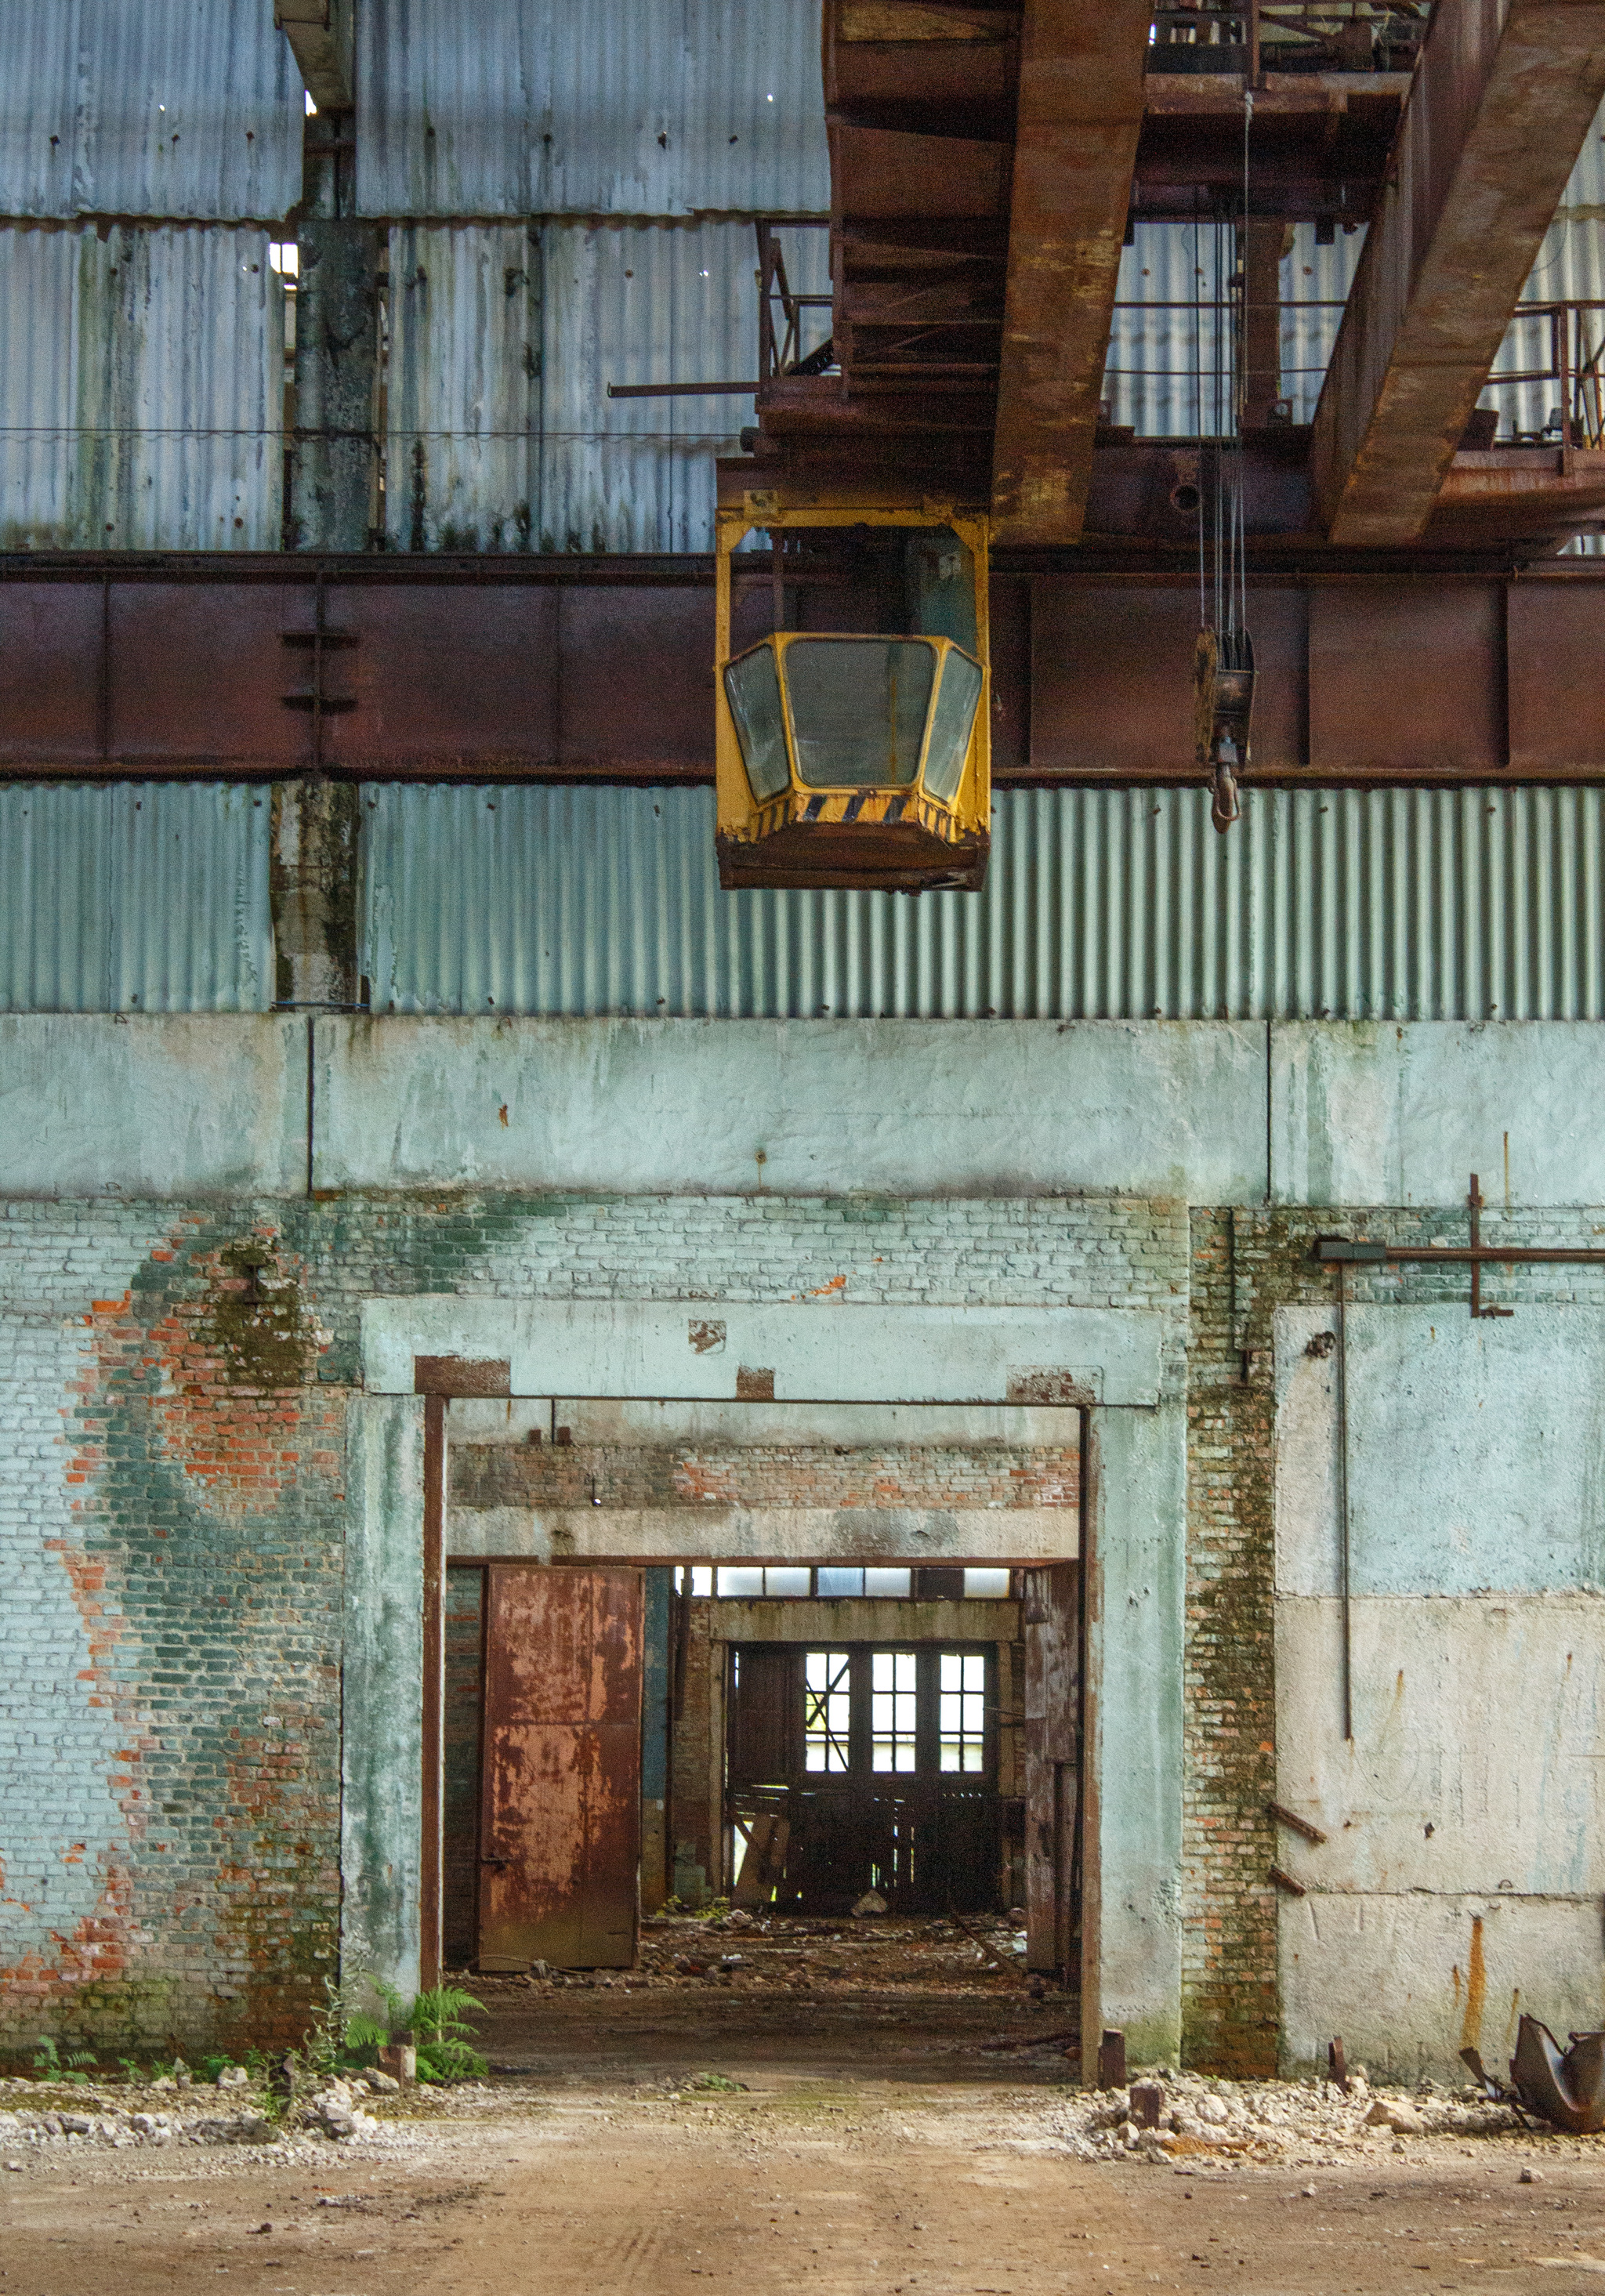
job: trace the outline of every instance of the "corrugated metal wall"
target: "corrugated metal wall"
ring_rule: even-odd
[[[283,298],[261,230],[119,226],[108,232],[35,226],[0,230],[0,547],[277,549],[282,532]]]
[[[539,546],[542,430],[541,250],[539,232],[529,226],[455,229],[398,228],[389,234],[390,322],[386,449],[386,529],[392,546],[404,550],[528,550]]]
[[[1605,791],[1545,790],[1249,792],[1241,824],[1224,838],[1209,826],[1208,791],[1009,791],[995,799],[992,862],[982,894],[720,893],[714,861],[711,791],[372,786],[364,791],[364,964],[376,1011],[767,1017],[1601,1018],[1605,1006]]]
[[[0,786],[0,1011],[237,1012],[264,1010],[273,1002],[274,972],[268,891],[270,817],[267,791],[236,783]]]
[[[652,217],[828,210],[830,199],[821,70],[819,0],[762,0],[762,5],[732,6],[729,0],[610,0],[605,9],[546,0],[365,0],[359,16],[358,75],[365,111],[357,163],[360,210],[396,217]]]
[[[64,218],[83,214],[263,221],[282,216],[300,193],[302,89],[283,35],[274,29],[271,0],[0,0],[0,216]]]
[[[738,381],[757,374],[757,245],[750,225],[725,222],[698,226],[548,226],[543,236],[545,304],[544,330],[545,417],[542,470],[541,546],[558,550],[708,551],[712,548],[717,455],[737,452],[739,430],[756,420],[751,397],[717,396],[609,400],[608,382]],[[789,274],[798,291],[829,291],[828,234],[798,228],[783,238]],[[828,314],[822,314],[816,336],[828,332]]]

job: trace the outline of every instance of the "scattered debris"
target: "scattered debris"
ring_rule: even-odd
[[[1481,2137],[1525,2133],[1527,2125],[1519,2112],[1470,2087],[1454,2095],[1428,2082],[1413,2093],[1371,2087],[1363,2068],[1352,2067],[1347,2093],[1335,2081],[1242,2083],[1160,2068],[1161,2079],[1136,2081],[1128,2091],[1070,2093],[1061,2108],[1063,2134],[1069,2151],[1085,2159],[1148,2157],[1155,2163],[1270,2162],[1290,2159],[1312,2165],[1348,2161],[1366,2148],[1387,2143],[1401,2151],[1411,2138]],[[1152,2122],[1146,2122],[1154,2091],[1164,2099]]]
[[[1605,2128],[1605,2031],[1570,2034],[1571,2047],[1563,2052],[1546,2026],[1525,2013],[1519,2019],[1516,2051],[1511,2064],[1511,2078],[1521,2100],[1527,2109],[1557,2127],[1573,2135],[1594,2134]]]

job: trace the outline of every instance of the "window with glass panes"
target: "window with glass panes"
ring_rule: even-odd
[[[985,1767],[986,1659],[981,1653],[942,1652],[938,1661],[938,1733],[939,1767],[942,1773],[980,1774]]]
[[[871,1653],[871,1727],[872,1768],[876,1773],[913,1774],[918,1767],[918,1710],[917,1658],[913,1652],[875,1651]]]
[[[830,1775],[844,1774],[849,1767],[851,1730],[851,1655],[848,1652],[809,1651],[805,1653],[804,1767],[807,1773]]]

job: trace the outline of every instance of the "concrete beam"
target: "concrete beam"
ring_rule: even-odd
[[[274,0],[274,24],[285,32],[305,86],[320,111],[350,110],[355,101],[351,10],[348,0]]]
[[[719,1300],[715,1316],[703,1300],[487,1300],[452,1293],[367,1299],[361,1307],[363,1380],[368,1393],[412,1391],[415,1356],[451,1355],[510,1362],[512,1395],[740,1399],[787,1402],[1077,1402],[1149,1406],[1161,1390],[1167,1317],[1163,1308],[857,1304],[836,1299],[768,1303]]]
[[[1113,0],[1094,11],[1079,0],[1027,0],[1023,21],[1005,306],[994,455],[993,508],[998,543],[1044,544],[1074,542],[1081,534],[1134,166],[1144,116],[1144,70],[1151,13],[1148,0]]]
[[[317,777],[275,784],[273,791],[270,883],[279,1004],[289,1005],[349,1005],[356,1001],[356,912],[358,786]]]
[[[316,1185],[321,1187],[579,1187],[635,1193],[837,1193],[842,1189],[998,1195],[1098,1191],[1204,1202],[1262,1201],[1265,1189],[1265,1029],[1263,1023],[801,1021],[396,1018],[318,1021]]]
[[[298,441],[291,463],[289,543],[298,550],[367,551],[377,519],[379,327],[378,279],[381,230],[374,225],[324,215],[309,217],[299,226],[295,378]]]
[[[1371,546],[1404,545],[1421,537],[1605,88],[1605,0],[1445,0],[1433,19],[1396,143],[1394,159],[1347,303],[1314,424],[1312,468],[1318,516],[1333,543]]]
[[[664,1507],[453,1507],[447,1520],[447,1554],[452,1559],[514,1559],[546,1562],[621,1561],[667,1562],[692,1559],[721,1563],[799,1562],[1004,1565],[1072,1559],[1078,1548],[1075,1511],[1062,1506],[979,1508],[748,1506],[700,1504]]]

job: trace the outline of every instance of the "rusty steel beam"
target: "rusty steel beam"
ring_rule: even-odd
[[[1144,67],[1151,22],[1150,0],[1109,0],[1094,10],[1081,0],[1027,0],[1022,28],[1005,307],[994,454],[992,503],[999,543],[1073,543],[1081,532],[1133,170],[1144,118]]]
[[[1348,301],[1314,421],[1312,470],[1319,515],[1331,540],[1346,545],[1407,545],[1427,529],[1462,436],[1605,89],[1605,0],[1440,0],[1400,126],[1392,164]]]
[[[223,778],[320,785],[363,780],[710,784],[713,778],[714,581],[709,560],[632,569],[626,561],[205,559],[146,562],[41,556],[0,562],[0,781]],[[1258,783],[1410,786],[1516,780],[1605,785],[1605,718],[1597,705],[1598,664],[1605,655],[1605,560],[1478,565],[1463,548],[1408,564],[1331,552],[1283,562],[1265,545],[1250,576],[1249,613],[1258,663],[1252,777]],[[1163,555],[1091,538],[1055,566],[1023,551],[995,568],[991,601],[994,780],[1000,786],[1101,783],[1166,786],[1195,781],[1191,710],[1198,577],[1191,547]],[[329,793],[286,822],[283,791],[274,857],[281,914],[299,901],[308,915],[281,951],[287,960],[352,962],[323,874],[337,874],[346,816]],[[736,597],[737,639],[745,644],[772,627],[767,554],[756,554]],[[320,734],[305,705],[315,686],[324,698]],[[322,593],[323,646],[307,645]],[[1170,456],[1176,485],[1188,477],[1185,448]]]

